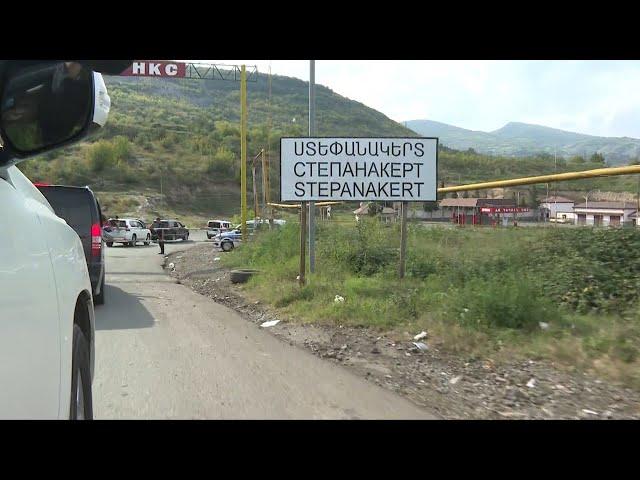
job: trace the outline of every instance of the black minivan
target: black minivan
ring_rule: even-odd
[[[35,185],[47,199],[57,215],[62,218],[78,233],[83,245],[93,293],[93,303],[99,305],[104,303],[105,266],[102,233],[102,213],[98,202],[92,190],[88,187],[64,186],[35,183]]]

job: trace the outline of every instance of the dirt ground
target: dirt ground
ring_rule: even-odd
[[[332,362],[337,362],[375,383],[398,393],[448,419],[640,419],[640,393],[585,374],[560,370],[549,362],[530,360],[499,364],[490,359],[472,358],[452,354],[439,347],[428,335],[420,341],[428,347],[421,351],[413,344],[415,332],[404,332],[400,334],[380,334],[365,328],[302,324],[282,318],[275,310],[252,299],[243,286],[230,283],[228,270],[221,267],[218,259],[226,254],[215,250],[211,244],[201,244],[189,250],[169,255],[164,265],[175,264],[173,269],[166,267],[168,273],[195,291],[237,311],[249,321],[259,324],[273,320],[281,320],[277,325],[266,328],[277,337]]]

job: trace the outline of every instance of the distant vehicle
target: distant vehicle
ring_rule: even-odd
[[[158,234],[162,229],[164,240],[167,241],[181,239],[185,241],[189,239],[189,230],[180,222],[174,219],[168,219],[153,223],[150,229],[151,233],[151,238],[154,242],[158,240]]]
[[[235,229],[228,232],[223,232],[215,236],[213,242],[214,247],[218,248],[226,252],[230,251],[237,247],[241,243],[242,235],[240,229]]]
[[[103,242],[100,222],[102,217],[100,206],[93,192],[87,187],[52,185],[37,183],[35,185],[48,201],[58,216],[66,221],[69,226],[74,229],[80,238],[84,251],[91,283],[94,304],[103,304],[105,300],[104,293],[105,270],[104,253],[102,246]]]
[[[552,223],[564,224],[567,223],[573,223],[573,219],[568,219],[566,215],[562,215],[564,216],[556,218],[553,217],[549,218],[549,222]]]
[[[208,240],[214,237],[220,233],[230,230],[232,226],[231,222],[223,220],[211,220],[207,222],[207,230],[206,234]]]
[[[103,237],[108,247],[112,247],[114,243],[121,243],[127,246],[136,246],[138,242],[143,242],[145,246],[151,244],[151,232],[141,220],[130,218],[122,219],[109,219],[103,229]]]
[[[252,220],[247,220],[246,223],[248,229],[253,230],[256,228],[256,225],[262,225],[269,226],[269,219],[254,219]],[[287,223],[286,221],[281,219],[273,219],[273,226],[281,226]],[[233,228],[238,229],[242,227],[240,223]]]

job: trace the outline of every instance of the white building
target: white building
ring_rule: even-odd
[[[588,201],[590,202],[578,204],[574,206],[574,212],[576,216],[576,225],[582,225],[605,226],[617,226],[625,224],[635,224],[633,215],[637,210],[637,203],[633,202],[597,201]]]
[[[565,197],[557,196],[550,196],[543,199],[540,203],[539,207],[541,211],[544,221],[547,221],[561,223],[575,223],[575,217],[574,208],[575,202]]]

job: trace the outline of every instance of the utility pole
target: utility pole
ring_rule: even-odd
[[[309,98],[309,136],[312,137],[316,135],[315,103],[315,60],[310,60]],[[311,201],[309,203],[309,254],[310,272],[312,275],[315,271],[315,202]]]
[[[267,182],[267,175],[266,168],[265,153],[264,149],[261,149],[261,154],[262,180],[262,212],[263,216],[267,216],[267,202],[266,198]]]
[[[267,189],[266,198],[267,203],[271,203],[270,196],[270,171],[271,149],[271,139],[272,119],[271,102],[272,84],[271,65],[269,66],[268,89],[268,109],[269,113],[268,120],[268,131],[267,152],[266,175],[266,185]],[[271,229],[273,225],[273,207],[269,206],[269,225]]]
[[[246,66],[242,64],[241,69],[241,237],[243,241],[248,241],[247,228],[247,171],[247,131],[247,96],[246,73]]]
[[[260,153],[253,158],[252,165],[252,181],[253,187],[254,209],[254,229],[258,227],[255,223],[259,217],[262,221],[262,217],[259,213],[259,207],[257,190],[256,173],[256,161]]]

